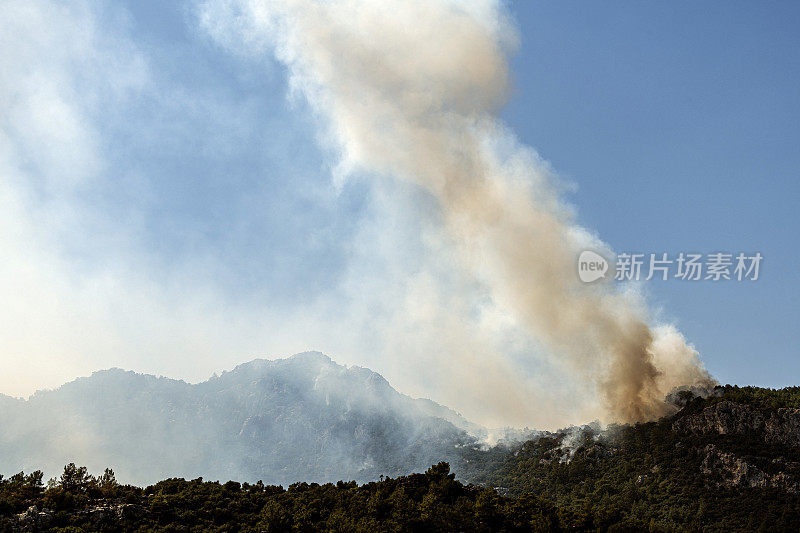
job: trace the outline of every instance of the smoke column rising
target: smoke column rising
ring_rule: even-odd
[[[576,257],[586,247],[609,249],[574,222],[570,207],[560,200],[558,188],[546,165],[531,150],[519,145],[496,117],[508,94],[507,54],[515,43],[515,33],[496,0],[458,2],[447,0],[343,0],[339,1],[279,0],[239,6],[247,39],[267,39],[279,60],[289,68],[291,90],[304,96],[319,115],[329,137],[341,153],[337,175],[357,171],[391,176],[415,183],[437,199],[446,229],[458,245],[463,261],[479,280],[489,288],[494,301],[509,311],[523,327],[577,378],[598,391],[607,421],[638,421],[654,418],[669,411],[662,398],[675,386],[709,384],[711,379],[699,361],[698,355],[673,326],[650,327],[647,310],[635,294],[616,290],[612,283],[582,284],[575,273]]]

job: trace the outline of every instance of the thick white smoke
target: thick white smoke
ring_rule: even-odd
[[[494,303],[508,310],[530,335],[602,396],[606,420],[635,421],[657,417],[668,409],[662,398],[675,386],[709,383],[710,378],[699,362],[698,354],[673,327],[650,327],[648,314],[638,298],[607,283],[581,284],[575,272],[576,257],[584,247],[606,248],[575,223],[570,209],[562,200],[547,167],[530,150],[518,145],[495,116],[508,95],[507,54],[515,39],[498,1],[402,0],[274,0],[233,6],[241,12],[241,30],[250,39],[266,39],[289,70],[292,90],[303,95],[319,114],[341,153],[340,172],[357,170],[415,182],[437,200],[446,229],[459,246],[461,259],[489,290]]]

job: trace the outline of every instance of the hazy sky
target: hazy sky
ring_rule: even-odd
[[[356,176],[343,177],[305,102],[287,89],[286,71],[255,43],[259,36],[220,34],[207,17],[226,12],[227,2],[10,2],[0,12],[0,253],[0,392],[21,396],[112,365],[195,381],[255,357],[278,357],[310,349],[323,350],[339,362],[373,367],[404,392],[432,397],[485,422],[521,423],[529,418],[482,410],[482,395],[464,395],[461,389],[481,386],[449,378],[458,375],[437,332],[480,329],[528,374],[531,405],[549,396],[553,413],[530,424],[581,419],[582,405],[565,405],[576,392],[564,371],[547,364],[546,356],[529,357],[530,339],[517,339],[500,310],[451,309],[448,293],[479,290],[468,277],[449,271],[452,260],[438,231],[436,204],[408,184]],[[796,355],[800,252],[797,246],[800,99],[796,96],[800,62],[800,7],[795,3],[548,3],[510,2],[520,43],[511,63],[515,90],[502,116],[522,142],[535,148],[568,186],[567,201],[575,207],[579,220],[619,252],[761,252],[765,259],[758,282],[647,282],[643,288],[663,321],[675,323],[699,351],[708,369],[722,382],[776,386],[798,383],[800,360]]]

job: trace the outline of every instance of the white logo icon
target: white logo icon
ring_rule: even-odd
[[[604,277],[609,267],[608,261],[604,257],[593,251],[589,250],[585,250],[580,253],[578,260],[578,272],[580,280],[587,283],[593,282]]]

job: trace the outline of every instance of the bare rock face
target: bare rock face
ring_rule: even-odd
[[[785,408],[781,408],[770,414],[765,423],[766,437],[766,441],[772,443],[777,443],[796,447],[800,447],[800,409]]]
[[[118,526],[120,521],[124,519],[133,519],[147,512],[141,506],[133,504],[119,503],[103,503],[82,511],[82,514],[87,515],[93,526],[99,529],[108,528],[112,529]]]
[[[800,493],[800,485],[797,474],[800,473],[800,464],[777,459],[773,459],[770,470],[777,469],[776,473],[769,473],[748,461],[748,459],[734,454],[724,452],[714,445],[710,444],[704,448],[705,456],[701,465],[701,471],[704,475],[719,480],[718,484],[726,487],[775,488],[793,493]]]
[[[722,401],[704,409],[698,413],[679,418],[673,422],[672,428],[679,434],[700,436],[729,435],[755,438],[767,444],[796,448],[800,447],[800,409],[789,408],[769,409],[728,401]],[[700,468],[701,473],[715,485],[731,488],[772,488],[794,493],[800,493],[800,463],[788,460],[784,457],[771,457],[744,456],[722,449],[715,444],[707,444],[703,450],[704,455]]]
[[[42,531],[50,527],[53,520],[53,512],[47,508],[40,510],[35,506],[31,506],[26,511],[15,516],[14,531]]]
[[[680,418],[673,423],[673,429],[679,433],[699,435],[732,435],[761,436],[766,443],[779,444],[796,447],[800,447],[800,409],[786,408],[780,408],[775,410],[763,411],[755,407],[728,401],[722,401],[704,409],[699,413]]]
[[[135,519],[149,512],[141,505],[113,502],[105,502],[77,512],[80,515],[86,515],[93,527],[98,530],[119,530],[121,520]],[[45,508],[39,509],[35,506],[31,506],[25,512],[15,515],[11,530],[17,532],[36,532],[49,530],[53,524],[54,513],[51,509]]]

